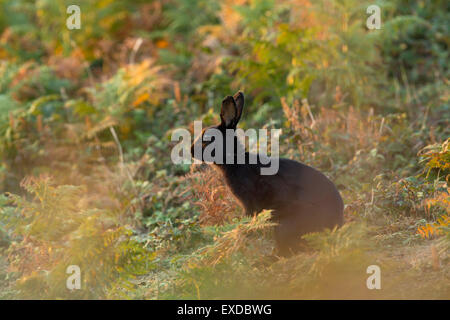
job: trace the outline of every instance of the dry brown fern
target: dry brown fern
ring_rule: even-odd
[[[186,177],[190,182],[192,186],[192,196],[194,204],[198,206],[201,210],[200,221],[202,225],[208,225],[223,224],[231,221],[237,217],[242,216],[242,211],[237,201],[228,189],[225,184],[221,179],[220,173],[208,167],[205,169],[201,169],[195,172],[192,172]]]

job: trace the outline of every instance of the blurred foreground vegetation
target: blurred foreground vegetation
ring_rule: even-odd
[[[450,299],[449,247],[450,243],[450,124],[448,52],[450,11],[448,1],[393,1],[225,0],[94,1],[0,0],[0,265],[0,299],[79,299],[286,298],[290,299],[351,298]],[[192,129],[192,121],[201,119],[205,125],[216,123],[221,99],[241,89],[247,97],[241,128],[283,128],[280,154],[319,168],[336,183],[345,201],[346,225],[338,230],[307,235],[308,248],[296,256],[269,264],[264,259],[273,249],[268,211],[252,219],[246,218],[216,172],[203,166],[175,165],[170,160],[172,130],[179,128]],[[366,29],[367,8],[371,3],[381,6],[382,27],[379,31]],[[66,29],[66,7],[77,3],[81,9],[81,30]],[[382,290],[367,290],[367,266],[379,264],[382,274]],[[67,290],[68,265],[81,266],[82,290]]]

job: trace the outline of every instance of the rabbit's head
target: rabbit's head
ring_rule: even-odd
[[[236,153],[237,143],[237,139],[234,140],[233,146],[227,146],[226,140],[227,128],[229,132],[234,132],[241,117],[244,104],[244,96],[242,92],[238,92],[233,96],[228,96],[223,99],[221,108],[220,117],[221,121],[220,124],[203,129],[201,134],[194,142],[191,147],[191,153],[194,158],[202,161],[205,160],[203,156],[205,149],[215,140],[218,135],[222,137],[220,145],[218,146],[222,151],[223,158],[221,163],[225,163],[225,155],[227,154]],[[195,149],[201,150],[201,154],[196,154]],[[211,153],[212,157],[216,157],[214,149]]]

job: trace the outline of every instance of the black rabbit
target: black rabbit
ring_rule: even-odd
[[[311,167],[293,160],[279,158],[278,172],[273,175],[261,175],[261,168],[268,165],[262,160],[263,155],[257,155],[258,162],[252,165],[248,162],[250,154],[245,152],[245,164],[238,164],[236,160],[234,164],[226,164],[225,154],[232,154],[236,157],[238,144],[235,142],[233,150],[228,150],[225,141],[226,129],[235,130],[237,124],[241,117],[244,104],[244,96],[241,91],[232,96],[228,96],[223,100],[220,114],[221,124],[203,130],[201,137],[194,142],[191,149],[193,157],[196,143],[201,143],[201,147],[196,147],[202,150],[213,141],[203,141],[204,134],[211,128],[217,129],[223,136],[223,161],[217,161],[213,163],[222,173],[228,186],[244,208],[247,215],[257,214],[264,209],[272,209],[274,221],[278,224],[275,228],[275,238],[279,255],[287,256],[298,250],[302,235],[342,225],[343,221],[343,201],[334,184],[322,173]],[[201,160],[197,155],[196,159]]]

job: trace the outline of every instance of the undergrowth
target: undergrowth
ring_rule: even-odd
[[[186,0],[122,1],[79,1],[83,14],[83,28],[70,31],[63,24],[67,1],[0,1],[0,229],[0,299],[30,298],[35,299],[160,299],[265,298],[312,299],[449,298],[450,116],[448,85],[448,4],[444,1],[380,1],[383,27],[378,31],[365,28],[367,3],[358,1]],[[179,127],[193,131],[192,121],[201,119],[205,127],[216,122],[221,98],[238,90],[244,91],[247,99],[241,126],[245,128],[281,128],[280,154],[318,168],[335,182],[345,201],[345,224],[342,228],[306,235],[305,250],[290,258],[275,259],[269,211],[247,218],[217,172],[205,166],[174,165],[170,160],[171,132]],[[381,266],[382,290],[367,290],[366,282],[368,265]],[[77,264],[81,271],[81,290],[69,290],[66,285],[68,266]]]

